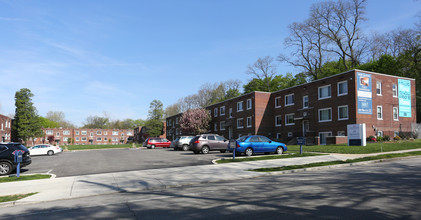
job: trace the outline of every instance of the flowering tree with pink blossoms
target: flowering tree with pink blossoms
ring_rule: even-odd
[[[209,127],[209,122],[211,121],[211,117],[209,113],[206,109],[200,108],[196,109],[190,109],[183,113],[179,121],[181,129],[184,135],[185,134],[199,134],[207,132]]]

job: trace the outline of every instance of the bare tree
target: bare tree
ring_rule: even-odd
[[[258,59],[253,65],[249,65],[246,72],[247,74],[255,76],[258,79],[263,81],[266,87],[266,91],[269,92],[270,90],[270,83],[276,73],[276,67],[273,62],[274,61],[272,57],[268,56],[267,56],[263,58],[258,58]]]
[[[314,27],[319,29],[320,33],[329,40],[329,45],[325,50],[329,52],[338,55],[343,62],[345,69],[349,69],[357,66],[360,62],[363,54],[367,48],[368,45],[360,28],[362,22],[366,20],[364,16],[365,10],[366,0],[341,0],[337,1],[329,1],[313,4],[310,14],[310,19],[316,24]],[[350,60],[350,65],[346,62]]]
[[[303,23],[299,23],[295,22],[289,26],[290,36],[285,39],[284,44],[287,47],[292,47],[293,50],[289,56],[282,54],[278,56],[278,60],[282,62],[286,62],[295,67],[302,69],[305,74],[313,80],[317,80],[322,72],[322,66],[324,61],[328,60],[328,54],[325,52],[327,43],[325,39],[320,31],[320,28],[316,27],[317,23],[312,22],[311,20],[307,20],[307,21]]]

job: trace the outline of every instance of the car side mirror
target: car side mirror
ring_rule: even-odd
[[[272,143],[272,141],[269,141],[269,143]]]

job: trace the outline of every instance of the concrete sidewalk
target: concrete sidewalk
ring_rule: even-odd
[[[286,166],[291,165],[298,165],[319,162],[342,160],[378,155],[378,154],[352,155],[334,154],[319,156],[270,160],[224,164],[181,167],[112,173],[46,179],[4,183],[0,183],[0,196],[38,192],[37,194],[14,202],[0,203],[0,207],[10,206],[30,203],[34,203],[91,196],[121,192],[138,191],[156,189],[162,189],[179,186],[238,179],[249,178],[274,174],[268,173],[262,173],[246,171],[249,169]],[[415,151],[420,149],[395,152],[385,152],[388,153],[394,153]]]

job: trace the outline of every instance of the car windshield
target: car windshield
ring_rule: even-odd
[[[245,136],[238,138],[237,141],[244,142],[248,137],[249,136]]]

